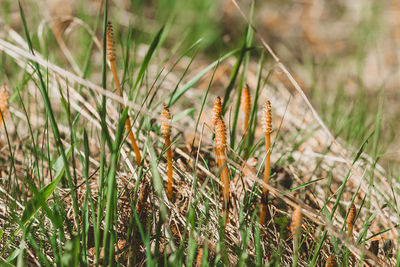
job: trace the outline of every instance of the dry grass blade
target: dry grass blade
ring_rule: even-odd
[[[227,166],[226,153],[226,127],[221,117],[217,117],[215,125],[215,146],[217,161],[218,166],[221,171],[221,179],[223,186],[223,201],[224,199],[223,208],[226,223],[228,222],[229,216],[229,175]]]
[[[167,194],[169,199],[172,200],[173,188],[173,170],[172,161],[173,161],[171,145],[170,136],[170,124],[171,116],[168,108],[164,102],[161,117],[161,133],[162,133],[165,140],[165,148],[167,149],[166,154],[167,152],[167,163],[168,161],[167,167],[168,177],[167,190]]]
[[[243,129],[244,135],[244,139],[246,138],[248,131],[248,126],[249,118],[251,107],[251,97],[249,87],[246,83],[242,91],[241,100],[241,108],[243,112],[244,116],[244,124]]]
[[[270,101],[266,101],[263,111],[263,119],[265,139],[265,150],[267,153],[265,160],[264,179],[264,183],[267,184],[269,183],[270,171],[270,156],[271,140],[270,135],[272,131],[271,105]],[[268,190],[264,185],[263,187],[261,200],[260,223],[262,224],[265,222],[267,210],[268,196]]]
[[[106,34],[107,38],[106,42],[107,44],[107,58],[108,58],[113,75],[116,86],[117,92],[120,97],[122,97],[122,93],[115,62],[115,44],[113,32],[113,28],[111,22],[108,22],[107,26],[107,30]],[[135,137],[131,129],[131,122],[129,117],[126,118],[125,124],[131,144],[134,150],[135,155],[137,164],[140,165],[141,159],[141,155],[140,150]],[[124,104],[121,104],[123,108],[124,108]]]

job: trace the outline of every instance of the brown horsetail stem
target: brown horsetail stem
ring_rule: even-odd
[[[265,143],[265,150],[267,153],[265,160],[264,181],[265,185],[269,183],[270,171],[270,154],[271,140],[270,135],[272,131],[271,105],[270,101],[267,101],[263,109],[263,121],[264,125]],[[260,223],[260,224],[264,224],[266,218],[268,197],[268,192],[267,188],[264,184],[263,187],[261,200]]]
[[[353,230],[354,222],[356,215],[356,208],[354,204],[354,203],[350,206],[349,213],[347,217],[346,221],[348,228],[348,234],[351,239],[353,236]]]
[[[215,147],[218,167],[221,171],[221,179],[223,186],[223,210],[225,218],[225,225],[228,221],[229,215],[229,185],[229,178],[228,169],[226,163],[226,127],[221,117],[217,117],[215,124]]]
[[[337,265],[336,260],[334,255],[330,255],[327,260],[325,266],[326,267],[336,267]]]
[[[292,216],[292,220],[290,228],[293,235],[296,235],[296,232],[301,228],[302,220],[302,214],[301,207],[298,205],[297,205],[293,212]]]
[[[8,98],[8,93],[6,85],[2,85],[0,89],[0,112],[1,110],[0,117],[0,128],[1,126],[3,121],[3,117],[7,114],[8,110],[7,100]]]
[[[246,138],[248,131],[248,126],[249,118],[251,107],[251,97],[249,88],[247,84],[246,84],[243,89],[242,91],[241,100],[241,108],[244,114],[244,127],[243,125],[244,138]]]
[[[217,96],[214,102],[213,107],[213,124],[216,125],[216,120],[222,116],[222,102],[220,97],[218,96]]]
[[[107,51],[107,57],[109,61],[113,76],[116,86],[117,92],[120,97],[123,97],[120,84],[116,66],[115,61],[116,56],[115,55],[115,45],[113,32],[113,28],[111,22],[108,22],[107,25],[106,39]],[[129,116],[128,116],[125,122],[126,129],[128,133],[135,155],[137,164],[140,165],[141,159],[141,154],[135,137],[131,129],[131,122]],[[126,108],[124,104],[121,104],[122,108]]]
[[[299,246],[300,242],[299,242],[301,231],[302,219],[302,215],[301,206],[297,205],[292,214],[292,220],[290,228],[293,236],[293,250],[294,254],[293,258],[293,262],[292,266],[297,266],[297,264],[299,256]]]
[[[167,190],[167,194],[169,199],[172,200],[172,196],[173,190],[172,191],[173,183],[173,178],[172,153],[170,137],[170,124],[171,116],[168,108],[164,102],[163,106],[163,110],[161,116],[161,132],[163,135],[165,140],[165,144],[167,156],[167,165],[168,177]]]
[[[200,267],[202,262],[203,252],[203,247],[199,247],[197,251],[196,261],[196,265],[194,266],[199,267]]]

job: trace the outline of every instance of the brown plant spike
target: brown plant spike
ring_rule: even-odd
[[[173,183],[173,178],[172,153],[170,137],[170,124],[171,116],[168,108],[164,102],[163,106],[163,110],[161,116],[161,133],[163,134],[165,141],[165,146],[167,150],[166,152],[167,154],[167,165],[168,177],[167,190],[167,194],[169,199],[172,200],[172,196],[173,190],[172,191]]]
[[[199,247],[197,251],[196,261],[196,265],[194,266],[199,267],[200,267],[202,262],[203,252],[203,247]]]
[[[109,61],[112,72],[116,86],[117,92],[120,97],[124,97],[122,95],[121,88],[117,72],[115,61],[116,56],[115,55],[115,50],[114,46],[115,42],[114,43],[113,28],[111,22],[108,22],[107,24],[106,39],[107,57]],[[131,122],[129,116],[128,116],[125,122],[126,129],[128,133],[129,138],[135,154],[137,164],[140,165],[141,159],[141,155],[139,147],[136,141],[136,139],[131,129]],[[122,108],[126,108],[124,104],[121,104]]]
[[[1,127],[3,120],[4,116],[8,113],[8,107],[7,103],[8,95],[7,87],[6,85],[2,85],[0,89],[0,112],[1,110],[0,117],[0,127]]]
[[[298,230],[299,229],[301,228],[302,220],[302,213],[301,208],[302,207],[298,206],[294,209],[292,216],[292,220],[290,228],[293,235],[295,235]]]
[[[223,210],[225,218],[225,224],[227,224],[229,217],[229,191],[230,193],[229,184],[229,175],[227,166],[226,161],[226,127],[221,117],[217,117],[215,124],[215,147],[218,167],[221,171],[221,179],[223,186],[223,199],[224,201],[223,206]]]
[[[354,204],[352,204],[349,211],[348,217],[347,217],[346,221],[348,228],[348,234],[351,239],[353,236],[353,230],[354,222],[356,214],[356,208]]]
[[[263,119],[265,139],[265,150],[267,153],[265,160],[264,179],[264,183],[268,185],[270,173],[270,154],[271,140],[270,135],[272,131],[271,105],[270,101],[267,101],[263,109]],[[267,203],[268,191],[265,185],[263,187],[261,199],[260,224],[264,224],[266,218],[267,208]]]
[[[244,114],[244,125],[243,129],[244,135],[244,139],[246,138],[248,131],[248,125],[250,112],[251,106],[251,97],[248,85],[246,84],[243,89],[242,91],[241,98],[241,108]]]
[[[213,122],[214,126],[215,126],[217,119],[221,117],[222,115],[222,102],[220,97],[218,95],[215,100],[213,106]]]

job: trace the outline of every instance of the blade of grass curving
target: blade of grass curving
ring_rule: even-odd
[[[109,139],[107,137],[108,132],[107,128],[106,119],[106,97],[104,94],[102,97],[102,103],[99,109],[99,113],[101,120],[101,134],[100,157],[100,165],[98,183],[97,215],[96,223],[97,227],[94,232],[99,236],[101,220],[103,217],[103,212],[104,212],[102,208],[104,199],[104,182],[105,178],[106,158],[106,153],[105,149],[106,141],[109,143]],[[107,78],[106,74],[107,70],[106,60],[107,38],[106,39],[108,16],[108,0],[101,0],[101,7],[104,2],[103,28],[103,40],[102,63],[102,87],[106,89],[107,82]],[[95,263],[97,267],[99,263],[100,253],[100,242],[95,244]]]
[[[136,209],[133,209],[134,216],[136,224],[138,228],[142,241],[146,248],[146,261],[148,266],[156,266],[156,264],[153,260],[153,258],[151,252],[150,241],[150,237],[148,236],[146,236],[141,223],[138,215],[136,211]]]
[[[158,46],[159,42],[160,42],[160,38],[164,30],[164,26],[163,25],[159,31],[158,31],[156,35],[152,41],[148,50],[141,65],[135,82],[129,93],[129,100],[131,101],[133,98],[134,89],[136,92],[135,99],[136,99],[139,93],[139,89],[138,91],[137,88],[144,75],[145,72],[151,59],[153,54]]]
[[[187,66],[181,76],[172,93],[171,94],[170,99],[168,105],[169,106],[171,106],[171,102],[183,79],[188,71],[196,56],[198,51],[198,49],[197,48],[194,52],[194,53],[193,57],[192,55],[189,64]]]
[[[230,145],[233,149],[234,148],[236,139],[236,130],[238,117],[240,108],[241,98],[242,91],[246,77],[250,56],[250,51],[246,51],[244,57],[244,61],[242,70],[241,77],[238,87],[238,91],[237,95],[235,111],[234,112],[234,116],[232,124],[231,135],[230,139],[231,141]],[[246,36],[245,43],[245,47],[247,48],[251,47],[253,36],[253,30],[251,26],[254,13],[254,1],[252,1],[250,9],[250,13],[249,16],[250,22],[248,26]]]
[[[223,114],[225,114],[227,110],[227,104],[230,100],[229,96],[230,96],[232,90],[233,90],[236,79],[239,73],[240,67],[243,61],[244,56],[246,52],[246,51],[250,50],[246,47],[246,43],[245,41],[240,50],[240,53],[233,70],[231,76],[230,81],[226,89],[225,90],[225,94],[223,100],[222,106],[222,110]]]
[[[90,42],[88,46],[85,54],[86,56],[84,62],[82,76],[82,78],[86,78],[88,74],[90,63],[91,62],[90,59],[92,54],[91,52],[93,47],[94,41],[96,36],[95,35],[97,31],[98,26],[100,19],[100,15],[101,17],[103,3],[102,3],[99,5],[99,9],[96,16],[95,23],[93,30],[93,34],[90,39]],[[102,2],[105,1],[103,0],[102,0]],[[91,92],[91,90],[88,91]]]
[[[302,184],[287,191],[283,193],[283,195],[290,194],[288,193],[293,192],[305,187],[306,187],[313,184],[317,182],[326,179],[324,178],[320,178],[318,179],[312,180],[308,182]]]
[[[256,127],[257,123],[258,100],[260,92],[263,66],[264,62],[264,53],[261,53],[261,54],[258,65],[257,83],[256,92],[255,94],[253,103],[250,114],[249,129],[249,133],[248,133],[246,142],[245,149],[245,157],[246,159],[249,155],[249,148],[252,146],[255,134]],[[271,72],[267,75],[267,79],[269,79],[270,74],[271,75],[272,71],[269,71]]]
[[[104,262],[108,262],[108,255],[114,251],[114,245],[110,242],[112,242],[112,238],[108,238],[113,234],[113,221],[116,215],[116,207],[114,207],[115,198],[117,197],[116,190],[116,174],[118,167],[119,157],[125,124],[128,114],[128,108],[125,108],[119,120],[116,134],[111,157],[111,165],[110,165],[107,177],[107,188],[105,216],[105,222],[103,240],[104,258]]]
[[[215,66],[206,91],[202,100],[201,109],[200,107],[199,115],[198,115],[195,127],[194,134],[198,133],[197,132],[198,126],[203,110],[209,93],[212,83],[213,80],[217,69],[219,65],[219,61]],[[192,148],[193,147],[195,140],[195,138],[193,138],[192,144]]]
[[[29,132],[32,139],[32,146],[35,159],[35,166],[37,174],[37,177],[40,177],[39,165],[38,152],[37,147],[34,136],[33,131],[31,126],[30,117],[29,117],[23,100],[20,94],[20,91],[17,87],[16,89],[17,93],[27,121],[28,127]]]
[[[82,230],[82,235],[81,239],[83,244],[82,259],[86,266],[88,264],[87,255],[87,249],[88,233],[90,225],[89,216],[89,204],[90,206],[91,212],[93,225],[93,229],[97,229],[95,211],[95,207],[91,197],[91,190],[89,182],[89,145],[88,138],[86,130],[84,130],[84,158],[79,152],[78,155],[80,162],[83,167],[83,173],[85,180],[86,187],[86,191],[84,201],[82,208],[82,223],[83,221]],[[95,247],[99,244],[99,233],[95,231],[93,232],[94,237]],[[74,142],[77,144],[76,134],[74,134]]]
[[[155,98],[156,93],[160,88],[163,84],[165,80],[168,76],[175,68],[187,54],[195,48],[201,43],[202,39],[200,39],[195,42],[181,54],[180,54],[178,59],[172,64],[172,66],[160,81],[158,86],[154,93],[149,102],[149,107],[153,101],[154,96]],[[163,65],[172,57],[173,53],[171,52],[170,52],[168,57],[166,57],[163,61]],[[197,54],[197,49],[192,57],[193,59]],[[181,75],[181,79],[183,79],[184,75]],[[170,100],[173,99],[171,95]],[[168,106],[170,106],[170,102],[169,101]],[[175,49],[173,48],[172,47],[171,51]],[[183,39],[180,43],[184,41]],[[174,92],[171,94],[174,95]],[[191,61],[190,64],[188,65],[191,65]],[[161,75],[161,74],[162,73],[158,74]],[[165,102],[164,99],[163,102]]]
[[[133,33],[132,24],[130,23],[129,25],[127,38],[126,41],[126,45],[124,59],[124,64],[123,73],[121,81],[121,88],[124,88],[124,86],[126,78],[128,72],[130,59],[131,44],[133,41],[133,37],[132,39]]]
[[[218,59],[209,65],[203,70],[200,72],[183,86],[181,90],[177,91],[173,98],[171,100],[169,105],[173,105],[177,100],[197,83],[205,74],[221,62],[230,57],[242,50],[240,49],[236,49],[234,50],[229,52]]]
[[[68,184],[70,188],[72,195],[75,195],[75,187],[73,183],[70,171],[68,167],[68,162],[64,147],[61,140],[59,131],[57,123],[55,119],[46,87],[41,73],[40,68],[38,63],[31,61],[36,70],[40,83],[39,89],[41,93],[47,114],[48,114],[50,122],[56,143],[57,147],[59,150],[66,168],[65,168]],[[28,45],[30,50],[33,55],[34,53],[33,48],[25,17],[25,15],[20,2],[19,3],[19,8],[25,32]],[[78,204],[76,198],[73,198],[73,203],[74,215],[76,227],[78,233],[80,232],[79,215],[79,209]]]
[[[340,200],[343,194],[345,186],[346,185],[351,173],[351,169],[350,167],[347,174],[340,187],[335,201],[328,219],[332,222],[333,217],[340,202]],[[321,238],[316,247],[311,261],[311,266],[315,266],[315,265],[320,254],[320,252],[327,236],[327,230],[324,230],[324,231]],[[365,149],[369,141],[369,137],[363,144],[357,153],[353,161],[352,166],[357,161]]]
[[[62,156],[60,156],[55,163],[52,168],[56,172],[55,179],[49,184],[38,192],[38,194],[35,194],[31,199],[26,205],[21,218],[21,224],[22,226],[26,225],[28,221],[32,218],[41,207],[43,207],[43,202],[48,200],[47,199],[51,196],[64,174],[66,169]],[[72,147],[67,149],[66,153],[67,158],[71,156]]]
[[[65,170],[65,166],[63,164],[63,160],[61,155],[57,160],[53,166],[53,168],[56,172],[56,179],[41,190],[39,192],[34,186],[30,186],[31,189],[33,189],[33,196],[27,203],[23,212],[21,219],[19,223],[20,225],[14,232],[12,236],[7,243],[2,249],[0,255],[4,254],[5,250],[11,243],[20,231],[23,230],[30,220],[41,207],[46,213],[46,214],[57,228],[61,227],[62,223],[61,218],[57,217],[51,211],[46,203],[47,200],[51,195],[54,191],[58,183],[61,179],[63,175]],[[70,154],[70,148],[66,151]]]
[[[161,218],[162,222],[166,222],[168,217],[168,214],[167,209],[165,205],[162,200],[163,199],[162,192],[164,188],[162,179],[158,170],[158,163],[160,158],[157,157],[151,142],[149,138],[147,139],[147,143],[146,145],[148,149],[150,160],[150,164],[152,176],[152,181],[155,193],[160,200],[160,210]]]

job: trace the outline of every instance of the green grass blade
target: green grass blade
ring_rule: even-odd
[[[60,156],[55,163],[53,167],[54,171],[56,172],[55,179],[38,193],[34,195],[32,199],[26,204],[24,211],[21,218],[21,224],[24,225],[34,216],[39,209],[43,207],[43,202],[47,201],[47,199],[51,196],[62,177],[65,172],[66,168],[62,156]],[[71,147],[66,150],[67,158],[69,158],[73,149]]]
[[[205,69],[200,72],[187,83],[183,86],[183,88],[176,93],[173,97],[170,102],[170,105],[173,105],[177,100],[197,83],[205,74],[221,62],[230,57],[241,51],[241,49],[237,49],[232,51],[231,51],[226,54],[206,67]]]
[[[136,89],[142,79],[151,59],[152,56],[158,46],[162,34],[164,30],[164,26],[163,25],[152,41],[148,50],[141,65],[135,82],[129,93],[129,100],[132,100],[134,91],[135,90],[137,90],[138,95],[139,90]]]
[[[56,143],[62,157],[65,166],[68,166],[68,162],[64,147],[61,140],[60,134],[56,120],[51,106],[50,101],[48,94],[47,88],[42,76],[38,62],[32,62],[36,70],[39,80],[40,84],[39,88],[45,107],[47,113],[49,117]],[[19,2],[19,8],[25,32],[28,45],[30,50],[33,55],[34,52],[24,13],[21,5]],[[76,198],[72,198],[74,213],[76,224],[77,231],[80,232],[79,217],[79,210],[77,200]],[[65,167],[66,175],[69,187],[72,195],[75,195],[75,187],[73,183],[70,171],[68,167]]]

